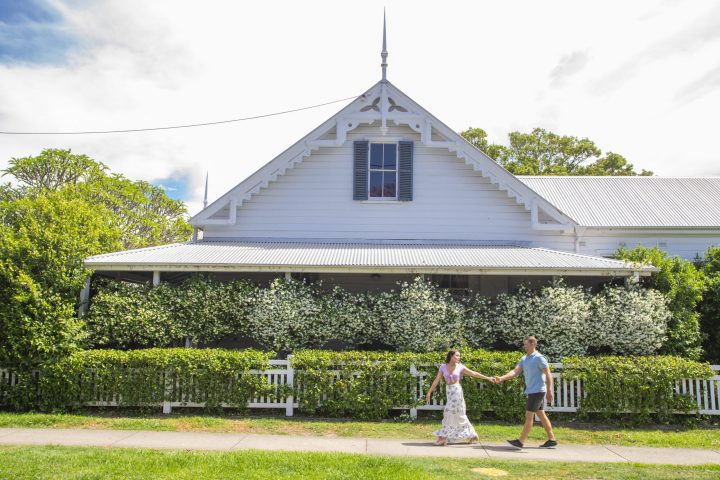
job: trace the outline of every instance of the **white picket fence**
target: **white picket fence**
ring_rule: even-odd
[[[698,413],[705,415],[720,415],[720,374],[707,379],[684,379],[678,382],[675,387],[676,392],[690,395],[697,403]],[[567,380],[562,377],[562,364],[551,364],[554,380],[554,401],[546,406],[546,412],[576,412],[583,397],[582,382],[578,380]],[[264,376],[268,383],[279,388],[285,385],[302,396],[303,386],[296,382],[296,372],[292,365],[291,355],[287,360],[271,360],[269,369],[260,371],[256,370],[250,371],[251,374]],[[286,416],[293,416],[295,410],[298,406],[297,399],[291,395],[284,398],[262,397],[252,399],[247,406],[251,409],[285,409]],[[205,403],[197,401],[187,394],[180,392],[175,395],[174,401],[167,401],[162,404],[163,413],[171,413],[173,407],[203,407]],[[425,378],[430,375],[434,377],[434,370],[438,366],[422,365],[420,370],[413,366],[409,372],[418,379],[415,392],[416,398],[423,398],[425,394],[423,387]],[[97,391],[95,400],[85,404],[89,406],[98,406],[111,407],[120,405],[119,399]],[[411,417],[416,418],[418,410],[442,410],[445,402],[434,399],[428,404],[415,407],[399,406],[395,408],[409,410]],[[166,391],[179,392],[179,386],[174,384],[173,376],[159,372],[159,380],[164,382]],[[6,370],[0,370],[0,379],[4,385],[12,386],[17,383],[17,378]],[[713,365],[712,368],[716,373],[720,373],[720,365]],[[341,372],[336,370],[335,375],[339,376]]]

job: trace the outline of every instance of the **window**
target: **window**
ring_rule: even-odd
[[[353,183],[352,188],[353,200],[363,201],[394,200],[401,202],[408,202],[413,200],[413,158],[414,146],[413,142],[396,139],[383,138],[374,143],[370,140],[357,140],[353,142]]]
[[[441,275],[437,274],[430,277],[432,282],[437,284],[441,288],[446,289],[454,296],[463,296],[468,294],[469,290],[469,277],[466,275]]]
[[[397,144],[373,143],[370,144],[369,161],[369,198],[397,199],[398,155]]]

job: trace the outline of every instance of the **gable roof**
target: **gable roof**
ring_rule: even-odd
[[[534,219],[532,227],[540,229],[569,230],[576,222],[530,188],[427,111],[388,81],[380,81],[325,122],[190,219],[190,223],[197,227],[234,224],[236,220],[236,209],[258,192],[307,158],[316,149],[343,145],[347,140],[347,133],[361,125],[377,125],[380,134],[385,133],[391,121],[394,125],[405,125],[420,135],[423,146],[447,149],[494,184],[517,202],[533,213],[532,218],[537,219],[538,209],[544,212],[552,221],[541,224]],[[221,217],[217,214],[229,206],[229,213]]]
[[[508,274],[629,276],[636,272],[647,276],[657,268],[646,265],[635,265],[624,261],[548,249],[514,245],[492,244],[475,244],[468,242],[437,243],[417,242],[347,242],[343,241],[303,242],[288,240],[284,241],[206,241],[167,245],[93,256],[85,260],[86,267],[101,271],[121,270],[152,271],[234,271],[396,273]]]
[[[633,227],[696,228],[720,228],[720,177],[651,177],[543,176],[518,176],[517,178],[583,226],[604,227]]]

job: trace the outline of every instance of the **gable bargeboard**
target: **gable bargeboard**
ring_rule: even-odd
[[[349,239],[452,240],[506,242],[573,250],[572,219],[564,215],[517,179],[473,147],[391,84],[381,82],[192,219],[191,223],[203,229],[205,239],[253,238],[272,239]],[[383,139],[412,140],[414,144],[413,200],[408,202],[394,201],[353,201],[353,141]]]

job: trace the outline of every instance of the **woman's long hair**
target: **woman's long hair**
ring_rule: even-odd
[[[452,349],[448,351],[445,362],[446,364],[450,363],[450,361],[454,355],[455,353],[459,353],[459,350],[453,349]]]

